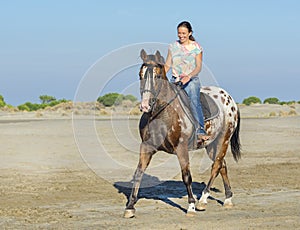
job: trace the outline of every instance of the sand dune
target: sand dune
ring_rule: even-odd
[[[224,191],[221,179],[217,178],[213,186],[212,197],[205,212],[199,212],[192,218],[186,217],[184,212],[187,207],[187,198],[176,157],[160,152],[155,155],[145,178],[160,185],[142,189],[140,193],[140,198],[136,206],[137,210],[136,218],[127,220],[122,217],[129,192],[130,179],[137,163],[139,139],[137,131],[138,115],[120,117],[116,111],[110,115],[99,114],[100,109],[79,109],[75,117],[76,121],[72,120],[72,109],[66,109],[53,111],[23,112],[0,111],[0,152],[1,156],[0,169],[0,229],[197,229],[201,228],[208,229],[296,229],[300,228],[300,184],[299,180],[300,156],[299,138],[300,134],[300,106],[253,105],[251,106],[240,106],[242,118],[241,127],[241,140],[243,147],[243,154],[240,163],[235,163],[229,151],[226,157],[232,189],[234,193],[233,201],[235,205],[230,211],[220,205],[224,199]],[[195,195],[199,195],[209,177],[210,160],[205,156],[204,149],[190,154],[193,179],[193,187]],[[80,129],[90,120],[94,123],[92,129]]]

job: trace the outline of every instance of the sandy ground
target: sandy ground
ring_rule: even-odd
[[[28,116],[0,116],[0,123],[0,229],[201,229],[300,229],[300,146],[299,142],[300,132],[300,116],[268,117],[269,111],[261,112],[261,108],[248,107],[242,110],[241,139],[243,147],[242,159],[236,164],[229,151],[226,156],[232,188],[234,207],[228,210],[221,206],[224,199],[224,191],[221,178],[219,176],[213,186],[207,210],[203,212],[199,212],[193,217],[186,217],[187,199],[185,188],[182,182],[176,157],[160,152],[155,155],[145,179],[154,186],[142,188],[136,208],[136,218],[124,219],[123,214],[129,192],[130,180],[138,160],[138,150],[137,119],[96,118],[90,123],[88,118],[78,118],[75,122],[68,116],[57,119],[44,117],[37,118]],[[198,197],[208,180],[210,163],[202,150],[190,153],[194,192]],[[259,116],[245,116],[253,113],[253,111],[259,111]],[[93,123],[94,130],[85,127]]]

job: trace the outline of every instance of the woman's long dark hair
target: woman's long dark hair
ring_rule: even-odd
[[[186,21],[182,21],[182,22],[178,24],[177,29],[180,27],[184,27],[188,29],[188,32],[192,32],[193,33],[192,27],[190,23]],[[192,34],[189,36],[189,38],[190,40],[195,41],[195,39]]]

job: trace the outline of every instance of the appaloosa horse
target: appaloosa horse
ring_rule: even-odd
[[[158,51],[154,54],[149,55],[143,50],[141,50],[141,57],[143,61],[139,74],[140,78],[141,106],[141,110],[144,112],[140,120],[139,126],[141,139],[139,162],[133,178],[134,181],[131,194],[125,210],[124,217],[129,218],[135,216],[135,210],[134,206],[137,201],[137,197],[142,177],[152,157],[156,152],[161,150],[177,156],[180,164],[182,174],[182,178],[187,190],[189,207],[188,205],[187,214],[193,214],[196,210],[195,205],[196,201],[192,191],[192,179],[190,171],[189,157],[188,150],[205,147],[208,155],[213,162],[211,171],[211,175],[206,187],[203,191],[197,208],[201,210],[205,209],[211,186],[219,173],[221,174],[224,184],[226,198],[224,202],[224,206],[232,206],[231,198],[232,194],[227,172],[226,162],[224,158],[230,142],[233,156],[236,161],[241,157],[239,135],[240,115],[236,104],[230,95],[223,89],[216,87],[206,87],[200,90],[216,104],[218,112],[214,117],[205,120],[205,128],[208,135],[210,135],[210,139],[198,147],[195,138],[195,133],[196,125],[188,106],[186,106],[186,96],[179,87],[169,82],[166,76],[164,65],[164,59]]]

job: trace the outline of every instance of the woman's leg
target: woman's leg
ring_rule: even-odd
[[[200,100],[200,81],[198,77],[194,77],[185,85],[183,87],[184,91],[185,90],[189,97],[192,111],[200,126],[200,129],[196,132],[199,134],[206,134],[204,128],[204,120],[201,103]]]

